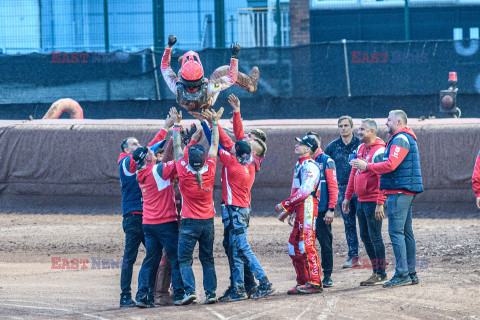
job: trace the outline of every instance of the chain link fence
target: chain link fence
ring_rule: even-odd
[[[133,1],[115,0],[67,0],[63,1],[47,0],[1,0],[0,5],[0,52],[6,54],[61,51],[66,52],[110,52],[118,50],[129,52],[136,52],[164,43],[155,49],[162,49],[169,34],[175,34],[179,40],[176,48],[184,50],[198,50],[215,47],[228,47],[235,42],[244,42],[246,47],[289,45],[289,35],[288,2],[281,1],[281,14],[277,15],[276,7],[270,1],[230,0],[137,0]],[[276,24],[280,18],[280,27]],[[281,36],[276,35],[280,30]],[[224,38],[219,38],[220,33]]]

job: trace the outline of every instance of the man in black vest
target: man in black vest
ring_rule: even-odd
[[[387,207],[389,223],[388,229],[396,260],[396,269],[394,277],[382,286],[387,287],[394,287],[415,284],[419,282],[415,269],[415,259],[416,249],[412,226],[412,202],[416,195],[423,191],[419,154],[417,144],[417,139],[411,128],[407,126],[407,114],[401,110],[391,110],[386,124],[392,136],[387,144],[383,158],[383,162],[373,163],[368,163],[363,160],[355,159],[351,161],[351,165],[355,168],[381,174],[380,188],[387,197]]]

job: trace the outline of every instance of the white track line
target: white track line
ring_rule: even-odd
[[[102,320],[110,320],[102,317],[101,317],[93,315],[87,314],[82,314],[82,315],[87,317],[91,317]]]
[[[322,311],[318,317],[317,319],[320,320],[326,320],[328,316],[329,315],[333,315],[332,310],[336,305],[337,301],[338,303],[339,298],[335,296],[333,296],[332,299],[331,299],[327,301],[327,305]]]
[[[221,320],[226,320],[229,319],[225,317],[221,314],[217,312],[211,308],[209,307],[205,307],[206,311],[207,310]]]
[[[268,309],[267,310],[256,314],[250,317],[246,318],[243,319],[245,320],[251,320],[256,319],[266,314],[270,313],[276,310]],[[279,310],[278,308],[277,311]]]
[[[3,303],[1,305],[11,306],[24,308],[39,309],[55,310],[60,311],[73,312],[73,310],[65,309],[55,308],[47,307],[29,306],[13,304]]]
[[[300,320],[302,316],[310,310],[310,307],[308,307],[300,313],[295,319],[296,320]]]
[[[33,306],[29,306],[14,304],[5,303],[1,303],[0,305],[10,306],[23,308],[38,309],[51,310],[60,311],[64,311],[70,313],[78,313],[86,317],[91,317],[102,320],[110,320],[108,319],[97,316],[83,313],[79,312],[75,312],[74,310],[58,308],[45,307]]]

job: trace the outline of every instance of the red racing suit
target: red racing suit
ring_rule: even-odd
[[[475,193],[476,198],[480,197],[480,151],[477,156],[473,173],[472,178],[472,186]]]
[[[318,213],[318,192],[317,188],[320,180],[320,171],[314,160],[309,157],[300,157],[295,167],[291,193],[291,197],[281,203],[283,207],[290,215],[296,213],[294,224],[288,243],[288,251],[293,263],[297,276],[297,285],[304,285],[308,282],[312,284],[321,285],[320,277],[321,275],[320,263],[315,244],[315,230],[316,220]]]
[[[236,83],[238,74],[238,60],[231,57],[229,73],[227,75],[214,80],[205,79],[204,83],[200,87],[199,92],[195,94],[195,103],[188,99],[189,93],[182,90],[183,86],[178,82],[181,72],[181,68],[178,77],[172,69],[170,64],[171,60],[171,48],[166,48],[162,58],[161,69],[162,75],[169,88],[177,97],[177,104],[190,111],[200,109],[207,109],[214,105],[219,93],[224,90],[227,89]]]

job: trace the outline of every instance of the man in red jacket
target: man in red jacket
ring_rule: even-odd
[[[119,173],[122,191],[123,229],[125,233],[125,247],[124,251],[121,275],[121,292],[120,307],[136,307],[135,303],[131,298],[131,283],[133,267],[137,257],[138,249],[141,243],[145,244],[145,239],[142,227],[142,194],[136,178],[137,163],[132,158],[132,154],[140,145],[137,139],[133,137],[125,138],[121,143],[122,152],[118,158]],[[173,126],[173,119],[167,116],[163,129],[158,132],[153,140],[147,145],[153,149],[164,139],[170,127]]]
[[[199,257],[203,270],[203,281],[206,298],[205,303],[210,304],[217,302],[216,295],[217,280],[215,270],[213,253],[214,235],[214,220],[215,212],[213,200],[213,192],[216,164],[216,158],[218,147],[218,121],[223,113],[223,107],[218,112],[212,111],[212,144],[207,154],[202,145],[194,145],[188,146],[188,159],[184,154],[181,147],[180,124],[182,117],[182,112],[178,113],[176,108],[171,108],[171,114],[175,121],[173,132],[175,163],[179,180],[179,185],[182,196],[182,220],[178,244],[178,252],[181,276],[184,283],[185,296],[181,304],[186,305],[196,300],[195,279],[191,264],[193,260],[193,254],[197,241],[199,245]]]
[[[475,193],[476,199],[476,204],[479,209],[480,209],[480,151],[477,156],[477,157],[472,177],[472,186]]]
[[[155,283],[156,273],[162,254],[163,247],[166,250],[172,267],[172,284],[174,291],[174,302],[179,306],[184,296],[183,284],[180,273],[177,250],[178,236],[178,230],[177,213],[175,203],[175,195],[172,184],[177,174],[175,163],[173,160],[167,163],[156,164],[156,158],[153,151],[146,147],[139,147],[134,152],[132,157],[137,164],[137,179],[143,196],[143,228],[145,235],[145,244],[147,252],[139,274],[139,287],[136,300],[138,307],[154,307],[154,296],[153,292]]]
[[[386,273],[385,248],[381,232],[384,215],[384,203],[387,197],[379,190],[380,184],[380,175],[372,171],[368,171],[352,168],[344,200],[342,204],[342,208],[345,214],[349,214],[349,203],[354,193],[358,196],[358,203],[356,212],[358,219],[360,230],[360,236],[365,246],[366,251],[371,261],[372,275],[367,280],[360,282],[360,286],[371,286],[381,284],[386,281],[387,276]],[[383,161],[383,154],[385,150],[385,144],[383,140],[377,137],[377,123],[372,119],[363,119],[357,133],[362,143],[357,150],[357,158],[365,160],[368,163],[377,163]]]

